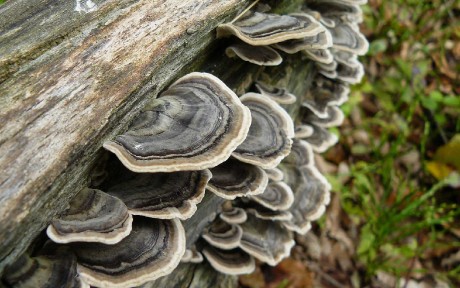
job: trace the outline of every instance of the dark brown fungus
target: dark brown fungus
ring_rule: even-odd
[[[287,164],[282,166],[286,176],[286,182],[292,189],[294,193],[294,201],[288,212],[292,212],[293,217],[290,221],[283,223],[287,228],[300,234],[305,234],[309,230],[311,226],[310,222],[318,219],[325,212],[325,206],[329,203],[330,197],[329,193],[330,185],[324,177],[313,165],[305,165],[299,167]]]
[[[239,246],[242,235],[242,229],[236,224],[230,224],[218,218],[205,229],[202,234],[202,238],[206,240],[209,244],[213,246],[221,249],[228,250],[233,249]]]
[[[183,224],[185,230],[186,236],[186,243],[187,249],[192,249],[194,245],[200,237],[205,228],[211,224],[216,218],[222,210],[222,205],[226,200],[214,194],[209,191],[208,190],[201,203],[197,205],[198,207],[197,212],[190,218],[184,221]]]
[[[279,164],[281,160],[289,154],[294,134],[293,122],[288,113],[275,102],[267,97],[256,93],[247,93],[241,97],[241,101],[251,110],[252,121],[248,135],[244,142],[236,149],[232,155],[240,161],[260,166],[265,169],[272,168]]]
[[[243,234],[240,246],[244,251],[258,259],[272,266],[274,266],[290,254],[290,250],[294,246],[295,242],[293,239],[293,235],[280,224],[269,220],[261,220],[250,214],[249,213],[247,222],[240,224],[240,225],[243,230]]]
[[[295,128],[295,138],[300,139],[302,139],[311,136],[313,133],[313,128],[310,126],[306,124],[301,124],[303,125],[297,125]]]
[[[259,219],[271,221],[288,221],[292,219],[292,214],[288,211],[274,211],[266,207],[253,202],[246,207],[247,212],[252,215]]]
[[[78,270],[81,278],[86,282],[93,286],[102,287],[128,287],[140,285],[148,281],[152,281],[173,271],[179,263],[185,251],[185,234],[182,225],[178,219],[168,220],[161,220],[142,217],[136,217],[131,234],[120,242],[113,245],[108,245],[96,243],[75,243],[71,246],[77,257],[79,265]]]
[[[248,44],[244,43],[240,43],[236,44],[233,44],[225,50],[227,56],[231,58],[236,56],[243,60],[257,65],[264,66],[275,66],[281,64],[282,60],[283,60],[280,54],[275,50],[269,47],[265,46],[252,46]]]
[[[312,123],[322,127],[327,127],[325,128],[331,127],[340,126],[344,119],[344,115],[342,111],[339,107],[335,106],[328,106],[326,112],[328,117],[322,118],[319,117],[309,109],[305,107],[302,107],[300,112],[301,116],[301,123]],[[312,133],[311,132],[310,137]]]
[[[269,179],[273,181],[279,181],[283,180],[284,174],[283,176],[283,172],[279,169],[275,167],[276,168],[266,169],[265,168],[265,172],[266,172]]]
[[[230,224],[240,224],[246,221],[247,219],[247,215],[244,209],[236,207],[233,207],[231,210],[227,211],[223,211],[223,212],[219,214],[220,219]]]
[[[321,1],[312,1],[308,3],[308,8],[312,9],[320,13],[321,17],[324,19],[336,18],[341,19],[345,21],[350,21],[358,23],[363,21],[363,17],[362,10],[357,4],[350,1],[336,0],[323,0]]]
[[[110,194],[122,200],[128,208],[131,214],[160,219],[168,219],[177,218],[184,220],[190,217],[195,213],[197,204],[200,203],[205,193],[205,189],[208,182],[212,175],[207,169],[196,171],[185,171],[166,173],[134,173],[126,169],[122,169],[117,173],[112,173],[102,187]]]
[[[186,249],[184,254],[181,260],[181,262],[186,263],[199,263],[203,262],[204,259],[202,253],[196,250],[196,247],[192,247],[191,249]]]
[[[296,102],[296,96],[291,93],[284,88],[280,88],[274,87],[260,81],[256,81],[255,86],[260,94],[267,96],[276,102],[280,104],[292,104]]]
[[[285,15],[269,14],[249,11],[235,21],[219,25],[217,29],[217,37],[224,37],[230,35],[234,35],[243,41],[254,46],[269,45],[284,41],[291,39],[297,39],[315,35],[324,30],[324,27],[312,17],[308,15],[298,17]]]
[[[320,75],[317,75],[314,80],[311,89],[304,94],[302,105],[308,108],[320,118],[325,118],[328,116],[327,112],[328,106],[335,105],[340,105],[344,103],[348,98],[349,90],[348,86],[342,83],[327,78]]]
[[[209,182],[207,188],[214,193],[222,198],[232,200],[238,197],[253,195],[259,194],[263,192],[268,182],[268,178],[264,170],[259,167],[249,164],[241,162],[235,159],[230,159],[225,162],[212,169],[211,170],[213,176]]]
[[[4,273],[4,280],[6,284],[12,287],[25,288],[54,288],[58,287],[77,288],[89,288],[89,285],[81,281],[77,274],[77,264],[76,257],[71,254],[66,255],[38,256],[32,258],[25,254],[24,254],[11,265],[7,267]]]
[[[337,24],[334,28],[329,28],[333,39],[333,47],[338,50],[342,50],[359,55],[364,55],[368,50],[369,44],[365,37],[359,31],[353,24],[342,22]]]
[[[326,129],[316,124],[311,124],[310,126],[312,127],[314,131],[312,135],[304,139],[305,140],[310,144],[314,152],[320,153],[324,152],[332,146],[337,143],[338,139],[338,137],[334,134],[330,132]]]
[[[203,254],[213,268],[222,273],[231,275],[235,275],[248,274],[253,272],[255,268],[255,263],[254,258],[238,248],[230,250],[224,250],[220,249],[210,246],[206,246],[203,250]]]
[[[303,50],[318,49],[326,49],[332,47],[332,39],[331,35],[329,31],[325,30],[315,35],[299,39],[295,39],[289,40],[275,44],[273,44],[273,47],[284,52],[289,54],[293,54],[299,52]]]
[[[288,164],[299,167],[300,166],[307,165],[314,166],[314,157],[313,150],[311,146],[308,142],[299,139],[295,139],[293,143],[290,155],[283,160],[283,164]]]
[[[119,199],[109,195],[99,190],[93,189],[85,188],[76,195],[69,204],[70,207],[58,218],[53,219],[52,223],[47,227],[47,234],[52,241],[59,243],[82,242],[98,242],[108,244],[113,244],[117,243],[130,234],[132,227],[132,216],[128,212],[126,205]]]
[[[251,121],[250,111],[241,102],[237,96],[218,78],[210,74],[194,72],[182,77],[174,83],[156,99],[152,100],[131,125],[128,131],[112,140],[104,143],[104,148],[116,154],[123,164],[132,171],[139,172],[167,172],[197,170],[201,170],[215,166],[227,160],[233,151],[246,137]]]
[[[279,181],[281,182],[271,182],[262,194],[250,197],[251,199],[268,208],[275,211],[280,210],[287,210],[292,205],[294,198],[293,193],[290,187],[286,183]]]
[[[319,63],[323,63],[327,64],[332,62],[334,61],[334,57],[332,53],[331,53],[329,49],[307,49],[302,52],[309,58]]]

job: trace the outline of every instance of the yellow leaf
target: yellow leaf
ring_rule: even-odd
[[[438,180],[442,180],[449,176],[453,169],[447,165],[443,163],[441,163],[434,161],[428,161],[426,165],[427,170]]]
[[[448,143],[438,148],[433,158],[436,162],[445,164],[450,165],[454,167],[460,172],[460,134],[456,134]]]

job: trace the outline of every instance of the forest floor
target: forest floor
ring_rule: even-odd
[[[435,1],[400,0],[394,1],[370,0],[363,8],[366,17],[360,28],[370,41],[370,52],[360,60],[365,64],[366,75],[361,84],[353,87],[349,102],[342,107],[347,117],[344,123],[336,132],[340,137],[339,143],[315,160],[333,185],[331,201],[326,213],[307,235],[299,236],[291,257],[276,267],[260,266],[255,273],[240,278],[240,285],[251,288],[346,287],[460,287],[460,72],[460,0]]]

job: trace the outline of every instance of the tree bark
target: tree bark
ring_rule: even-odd
[[[215,40],[215,26],[230,20],[250,4],[250,0],[167,0],[161,1],[135,0],[96,0],[92,12],[74,11],[78,3],[88,10],[88,3],[50,0],[33,1],[25,0],[10,0],[0,6],[0,171],[0,271],[24,252],[55,215],[66,209],[69,201],[80,189],[88,185],[92,171],[105,152],[101,147],[103,142],[123,132],[146,103],[157,95],[174,80],[191,71],[206,71],[218,76],[239,95],[248,90],[254,79],[262,77],[271,83],[289,87],[295,93],[304,93],[309,84],[311,65],[305,66],[300,54],[288,58],[282,66],[266,69],[225,57],[223,50],[230,40]],[[209,279],[207,283],[235,283],[216,274],[211,277],[207,268],[183,264],[171,279],[189,279],[170,287],[200,287],[200,277]],[[271,5],[279,11],[294,11],[302,1],[272,1]],[[288,108],[294,116],[299,104]]]

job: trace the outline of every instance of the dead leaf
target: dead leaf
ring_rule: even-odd
[[[271,268],[270,271],[274,279],[269,284],[268,282],[266,288],[279,288],[281,284],[283,288],[306,288],[313,287],[314,276],[312,272],[308,270],[302,262],[289,258],[287,258],[274,268]]]
[[[243,287],[252,288],[262,288],[266,287],[264,276],[260,268],[261,267],[257,265],[255,270],[253,273],[246,275],[241,275],[239,278],[239,282]]]
[[[433,158],[435,161],[449,165],[451,165],[457,169],[459,172],[460,170],[460,134],[456,134],[448,143],[438,148]]]
[[[438,180],[442,180],[446,178],[453,172],[453,168],[445,164],[434,161],[428,161],[426,165],[427,170]]]

